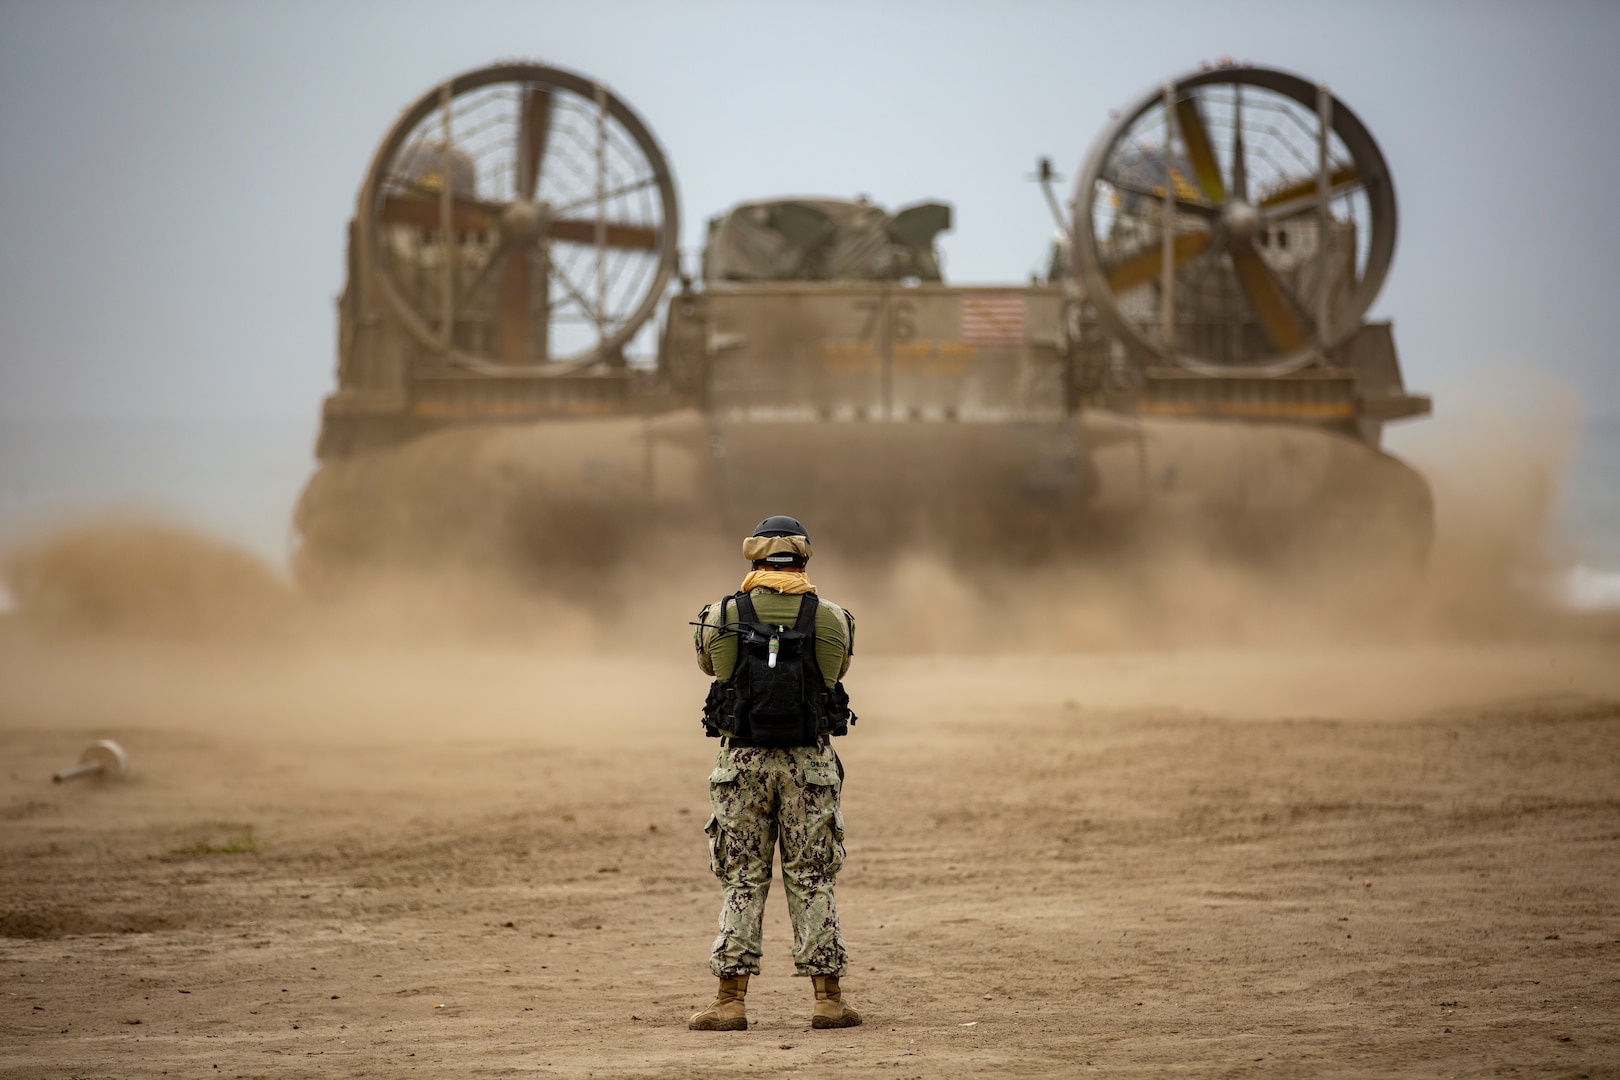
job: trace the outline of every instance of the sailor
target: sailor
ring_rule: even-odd
[[[855,621],[844,609],[819,597],[805,570],[812,551],[806,528],[790,516],[766,518],[743,544],[743,555],[753,565],[737,593],[702,609],[694,636],[698,666],[714,678],[704,712],[705,732],[722,740],[709,782],[712,814],[707,823],[711,870],[722,882],[723,902],[709,966],[720,982],[717,1000],[689,1021],[693,1030],[747,1030],[745,998],[749,976],[760,973],[762,923],[775,850],[780,847],[782,877],[793,928],[793,957],[797,975],[810,977],[814,990],[812,1028],[842,1028],[860,1024],[860,1014],[842,1001],[839,980],[848,963],[832,890],[845,856],[843,819],[839,805],[844,770],[829,737],[846,733],[854,718],[840,680],[850,665]]]

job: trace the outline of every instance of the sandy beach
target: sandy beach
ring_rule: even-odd
[[[703,677],[671,659],[640,663],[629,678],[615,656],[484,646],[353,649],[42,637],[13,632],[0,649],[1,1073],[8,1076],[588,1075],[675,1076],[839,1071],[840,1075],[1616,1075],[1620,1065],[1620,922],[1612,897],[1619,857],[1620,671],[1613,640],[1356,649],[1123,651],[1051,656],[870,656],[849,678],[862,721],[842,744],[849,857],[838,891],[853,965],[843,985],[868,1019],[858,1030],[810,1031],[806,982],[792,978],[781,889],[771,893],[764,976],[754,981],[748,1033],[689,1033],[684,1020],[712,996],[705,961],[718,904],[701,833],[712,744],[696,726]],[[88,740],[108,736],[128,748],[133,772],[124,783],[49,783]]]

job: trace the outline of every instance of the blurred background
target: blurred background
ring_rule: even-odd
[[[951,281],[1016,284],[1043,270],[1054,223],[1029,174],[1043,155],[1069,180],[1112,112],[1161,82],[1225,55],[1322,79],[1371,128],[1393,170],[1402,216],[1394,270],[1370,317],[1395,320],[1409,387],[1435,395],[1435,417],[1391,429],[1388,447],[1425,468],[1488,445],[1512,468],[1545,468],[1558,504],[1545,541],[1567,570],[1572,604],[1620,602],[1620,370],[1613,362],[1613,298],[1620,294],[1620,221],[1601,200],[1620,163],[1612,128],[1620,81],[1610,53],[1620,37],[1620,8],[1602,3],[1129,4],[688,4],[103,2],[3,0],[0,12],[0,546],[59,521],[113,510],[160,516],[219,535],[285,567],[292,506],[310,473],[321,399],[334,387],[335,299],[343,284],[345,228],[373,151],[400,109],[450,74],[501,59],[535,59],[600,78],[647,120],[675,171],[687,268],[694,271],[706,219],[742,199],[782,194],[864,195],[890,206],[932,197],[955,204],[955,226],[940,242]]]

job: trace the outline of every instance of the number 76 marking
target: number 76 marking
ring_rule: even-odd
[[[915,305],[912,300],[896,300],[885,304],[882,299],[855,300],[854,307],[865,315],[859,334],[861,341],[875,338],[886,311],[887,315],[886,337],[892,341],[908,341],[916,336]]]

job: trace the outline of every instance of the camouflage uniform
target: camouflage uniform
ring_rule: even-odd
[[[844,772],[828,739],[815,746],[780,748],[732,746],[729,737],[722,742],[710,780],[711,816],[707,825],[712,871],[723,884],[723,904],[709,967],[719,979],[760,973],[763,917],[776,848],[780,847],[782,876],[794,935],[794,964],[799,976],[842,975],[848,962],[833,895],[836,875],[844,860],[844,826],[839,801]],[[821,599],[816,628],[818,662],[829,686],[847,671],[853,620],[838,606]],[[734,604],[720,603],[705,609],[700,619],[707,625],[694,634],[700,668],[722,680],[729,679],[736,656],[735,638],[709,631],[735,616]],[[792,623],[800,598],[757,587],[749,591],[762,620]]]
[[[844,860],[844,828],[839,802],[842,772],[834,750],[825,742],[817,746],[778,749],[722,746],[709,782],[713,813],[707,825],[712,870],[723,883],[724,899],[710,963],[711,971],[721,979],[760,972],[762,923],[775,849],[781,847],[783,881],[793,928],[795,968],[800,975],[842,975],[848,961],[833,894],[836,875]]]

